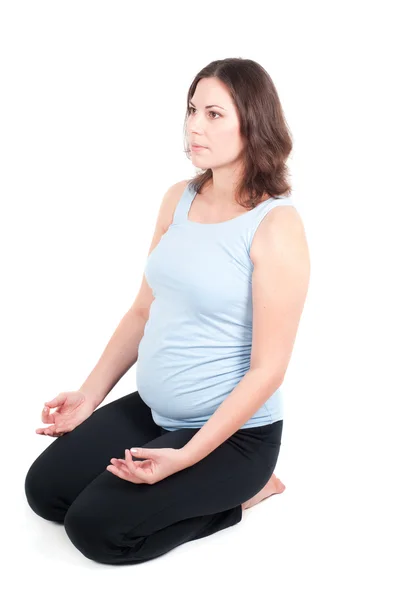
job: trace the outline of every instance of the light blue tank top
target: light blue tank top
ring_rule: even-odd
[[[137,389],[142,399],[150,408],[154,422],[167,430],[202,427],[233,390],[250,367],[252,336],[252,295],[251,291],[253,264],[249,254],[254,234],[261,221],[274,206],[293,205],[291,198],[280,196],[264,201],[251,210],[230,220],[214,224],[204,224],[188,220],[189,209],[196,193],[188,183],[176,207],[173,222],[148,257],[144,272],[154,298],[138,351],[136,366]],[[249,428],[270,424],[283,418],[282,396],[280,386],[241,428]]]

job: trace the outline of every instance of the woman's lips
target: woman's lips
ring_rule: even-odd
[[[202,146],[200,146],[192,145],[192,150],[196,152],[198,152],[206,149],[208,149]]]

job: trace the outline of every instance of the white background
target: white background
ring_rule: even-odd
[[[9,588],[6,598],[55,596],[59,598],[108,597],[233,598],[314,599],[397,598],[398,590],[392,570],[397,563],[396,470],[397,388],[396,381],[397,345],[397,163],[396,24],[392,16],[393,2],[246,2],[235,6],[229,2],[149,3],[74,0],[22,2],[14,0],[0,4],[1,299],[2,433],[2,587]],[[284,433],[276,474],[286,484],[286,491],[246,511],[239,525],[177,548],[160,559],[117,569],[88,560],[70,543],[62,526],[37,517],[25,500],[23,482],[30,464],[54,440],[35,433],[44,403],[63,391],[77,389],[93,368],[118,323],[137,295],[161,199],[169,185],[194,175],[195,167],[183,152],[183,121],[188,87],[197,72],[212,60],[235,56],[256,60],[268,71],[277,88],[295,146],[289,163],[293,193],[305,224],[311,255],[311,283],[295,347],[284,384]],[[135,390],[135,365],[104,399],[106,403]]]

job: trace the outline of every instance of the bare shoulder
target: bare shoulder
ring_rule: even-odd
[[[309,249],[304,224],[302,219],[296,207],[291,205],[274,206],[261,221],[254,235],[250,253],[253,264],[260,262],[270,255],[272,250],[278,246],[283,250],[284,245],[294,246],[295,252],[300,250],[309,258]]]
[[[163,204],[163,214],[164,222],[166,230],[167,230],[173,220],[176,207],[187,185],[190,180],[181,180],[174,184],[169,187],[165,194]]]

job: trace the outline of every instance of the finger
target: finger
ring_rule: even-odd
[[[112,458],[110,462],[116,467],[122,470],[123,470],[123,472],[127,474],[130,472],[123,460]]]
[[[127,449],[125,449],[125,463],[130,472],[134,473],[135,472],[134,470],[135,464],[134,466],[130,451]]]
[[[140,469],[144,469],[152,466],[152,459],[138,460],[132,460],[130,461],[122,459],[118,459],[121,460],[126,465],[129,461],[129,465],[131,463],[136,471]]]
[[[113,458],[110,461],[110,463],[114,465],[114,466],[119,468],[123,468],[123,466],[119,459]]]
[[[138,472],[136,462],[132,460],[131,454],[129,449],[125,449],[125,464],[130,473],[133,477],[138,477],[140,481],[142,479],[141,478]]]
[[[43,428],[40,428],[35,430],[36,433],[42,435],[48,435],[48,430]]]
[[[133,483],[141,483],[137,477],[133,479],[133,475],[131,473],[127,474],[122,471],[113,465],[108,465],[105,469],[109,471],[120,478]]]
[[[129,469],[129,468],[124,459],[113,459],[111,462],[113,463],[113,460],[115,460],[118,462],[114,463],[114,464],[120,468],[124,470],[125,473],[130,474],[134,474],[135,472],[135,470],[133,469]]]
[[[63,428],[56,428],[53,430],[53,434],[56,438],[58,436],[62,436],[69,432]]]
[[[46,407],[44,407],[42,411],[42,421],[45,423],[54,423],[54,413],[50,413],[50,408]]]
[[[50,427],[46,428],[42,428],[41,431],[44,435],[52,436],[56,436],[55,435],[54,427]]]
[[[144,459],[146,460],[136,461],[135,462],[135,467],[143,469],[145,469],[153,465],[152,459]]]
[[[127,467],[133,476],[137,478],[142,482],[147,482],[147,477],[145,472],[142,468],[142,462],[148,462],[146,461],[132,461],[130,450],[126,448],[125,452],[126,456],[126,463]]]
[[[133,473],[135,469],[140,466],[142,461],[138,460],[137,461],[133,460],[131,452],[129,449],[125,449],[125,457],[124,461],[128,468],[132,468],[131,469]]]
[[[129,467],[130,463],[135,469],[135,467],[139,467],[143,461],[141,460],[134,460],[131,452],[130,449],[125,449],[125,459],[120,459],[123,460]]]
[[[65,425],[61,424],[63,425],[55,425],[54,430],[53,430],[56,435],[60,435],[69,432],[69,428]]]
[[[63,433],[67,433],[73,430],[76,425],[69,419],[61,418],[55,423],[54,424],[54,432],[58,434]]]
[[[61,406],[63,405],[66,399],[67,395],[66,393],[60,393],[60,394],[51,400],[45,403],[45,405],[51,407],[51,408]]]
[[[126,460],[124,459],[114,459],[116,460],[121,464],[127,468],[128,468],[128,465]],[[134,466],[136,466],[135,464]]]
[[[119,468],[114,465],[109,465],[105,468],[109,471],[115,475],[124,479],[126,479],[127,475],[124,474]]]

